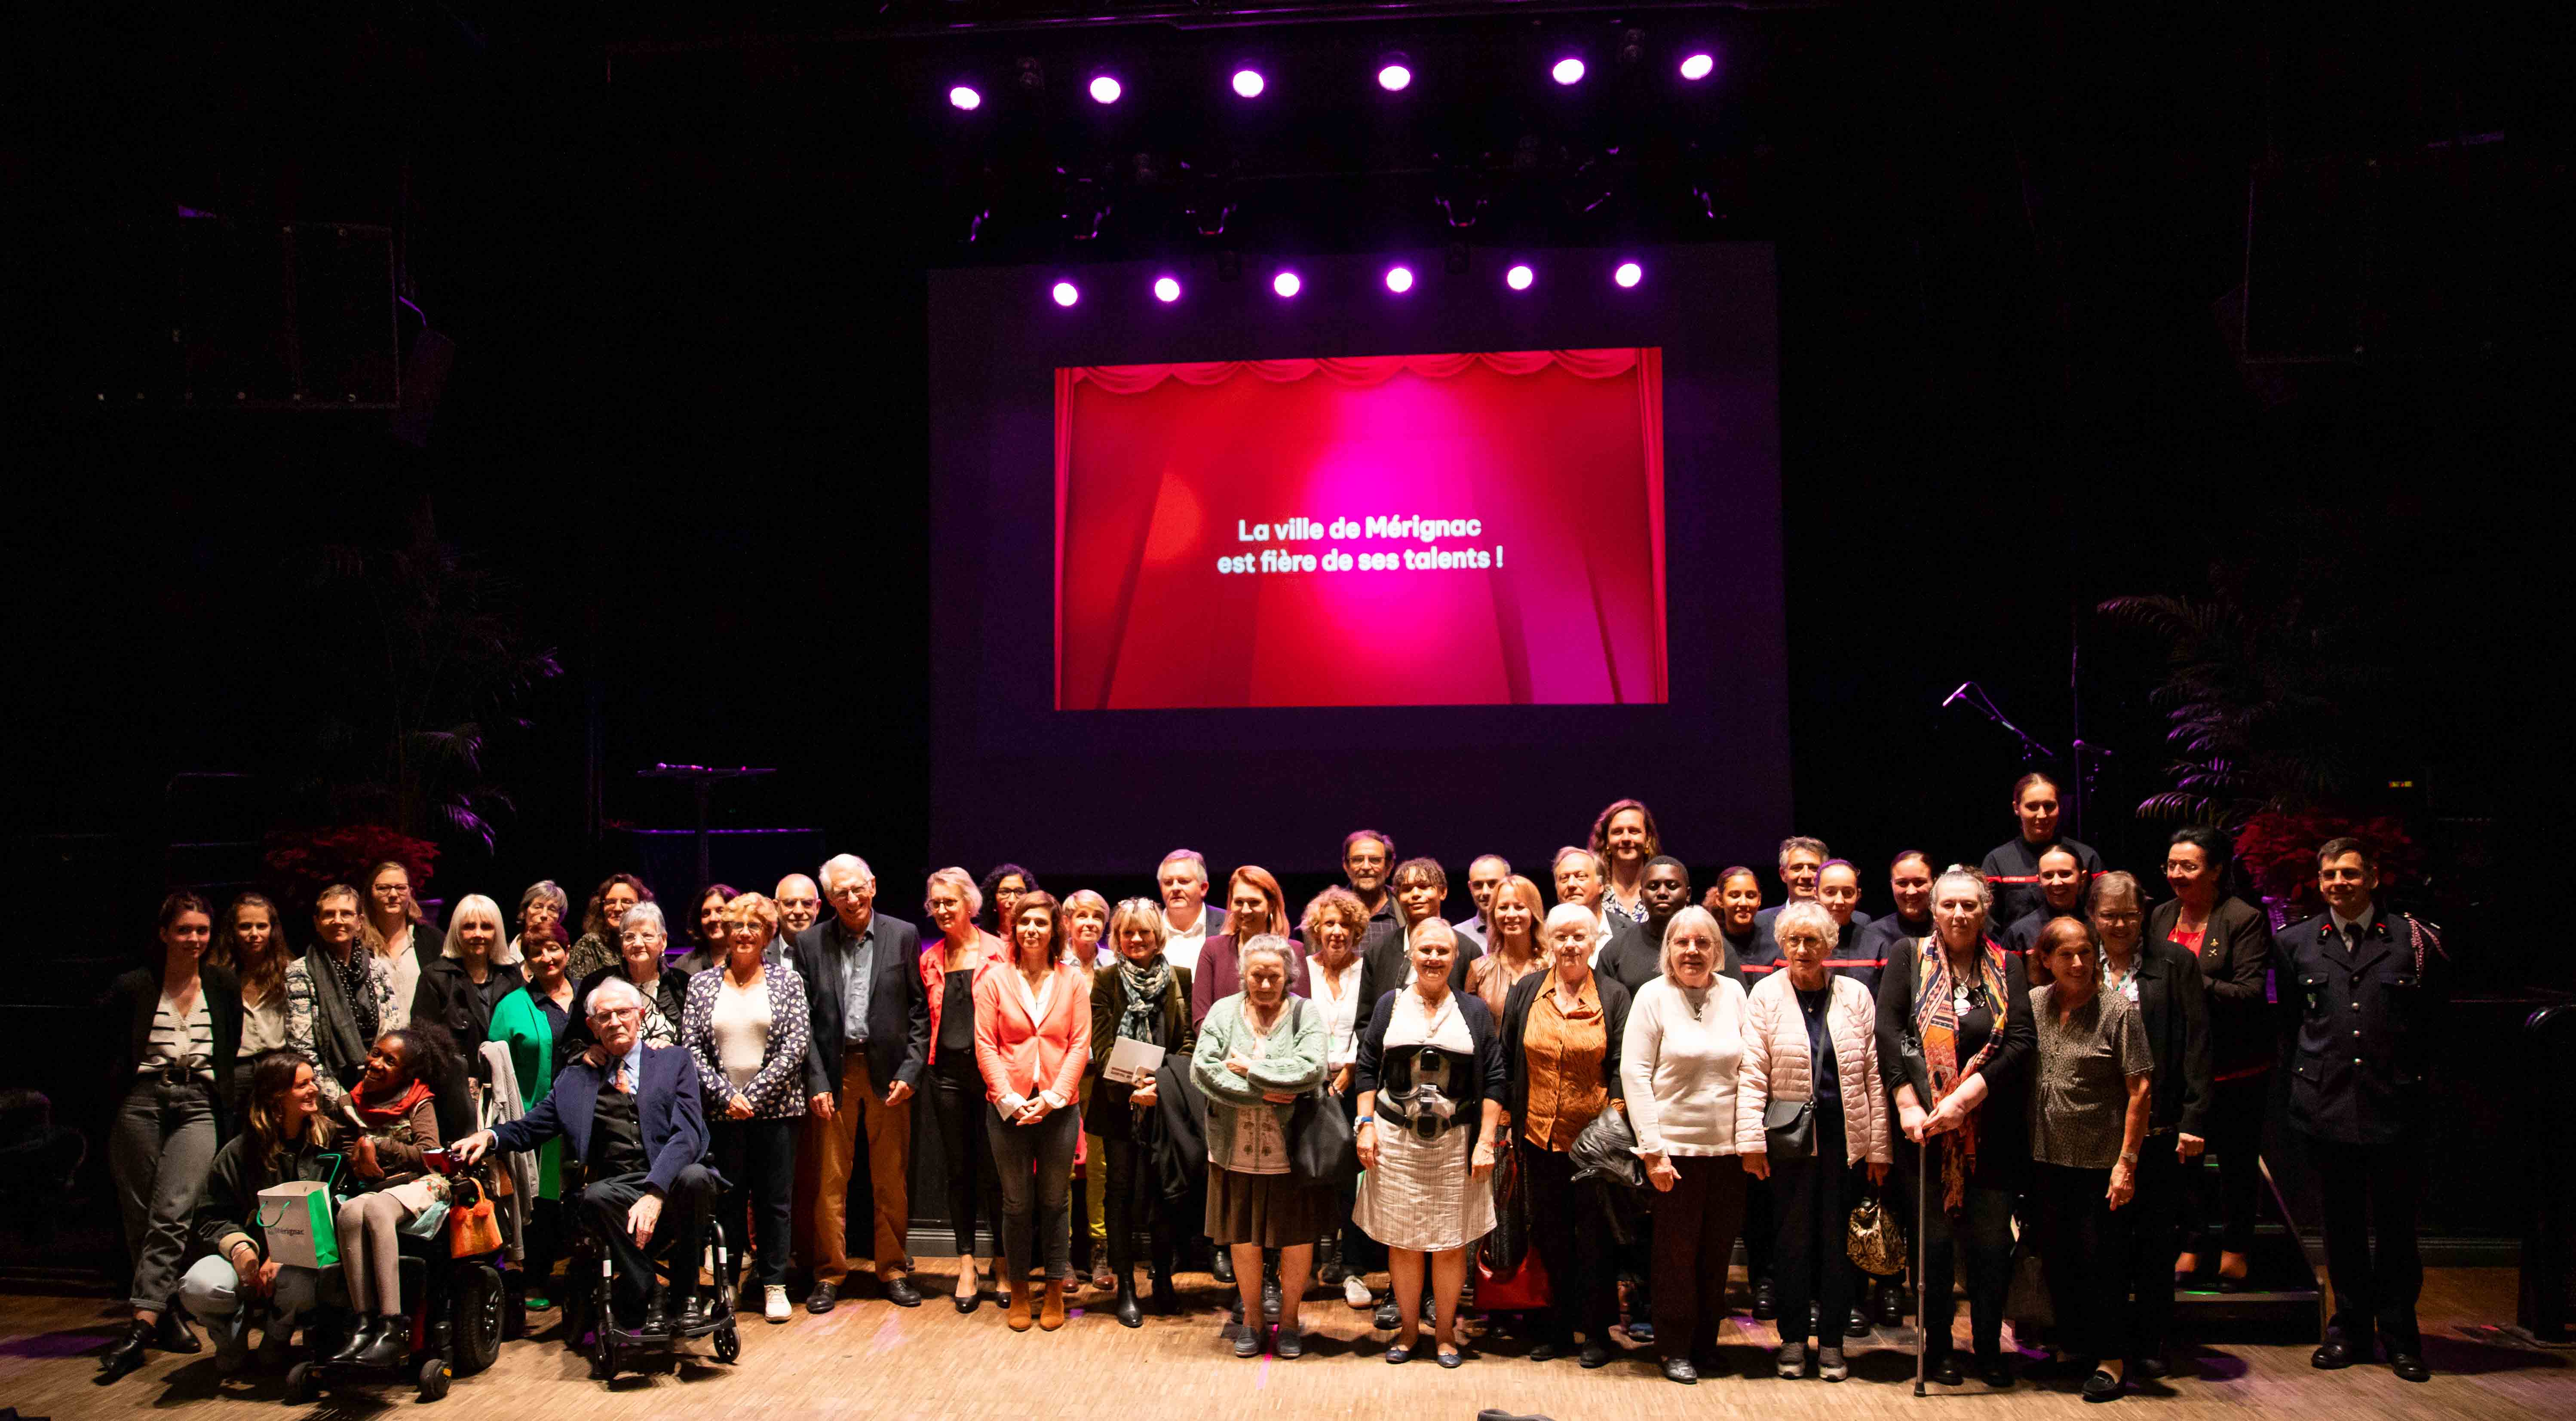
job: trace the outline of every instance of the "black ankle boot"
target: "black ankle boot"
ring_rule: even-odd
[[[1143,1316],[1142,1308],[1134,1287],[1132,1277],[1122,1272],[1118,1278],[1114,1312],[1119,1322],[1129,1328],[1141,1327]]]
[[[319,1360],[334,1364],[345,1364],[353,1362],[371,1345],[382,1328],[383,1320],[374,1313],[357,1314],[340,1346]]]
[[[191,1355],[202,1352],[202,1344],[190,1327],[188,1317],[173,1297],[160,1314],[153,1345],[167,1352]]]
[[[101,1358],[99,1380],[102,1384],[119,1379],[142,1366],[146,1359],[147,1349],[156,1331],[156,1325],[144,1323],[138,1319],[130,1322],[124,1334]]]
[[[1168,1271],[1154,1273],[1151,1282],[1151,1302],[1157,1314],[1170,1315],[1180,1310],[1180,1299]]]
[[[371,1317],[363,1345],[349,1360],[353,1365],[369,1368],[396,1368],[409,1360],[407,1319],[380,1314]]]

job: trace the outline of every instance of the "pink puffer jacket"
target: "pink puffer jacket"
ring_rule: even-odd
[[[1808,1033],[1786,970],[1766,976],[1749,994],[1743,1017],[1744,1050],[1736,1091],[1736,1135],[1741,1153],[1766,1152],[1764,1114],[1769,1100],[1809,1100],[1813,1090]],[[1832,1038],[1845,1123],[1848,1163],[1892,1161],[1887,1101],[1879,1074],[1876,1045],[1876,1007],[1868,991],[1853,979],[1837,975],[1831,979],[1832,995],[1826,1016]]]

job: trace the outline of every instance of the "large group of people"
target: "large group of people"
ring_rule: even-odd
[[[927,1097],[956,1255],[950,1301],[967,1314],[998,1292],[1008,1330],[1061,1330],[1086,1286],[1124,1326],[1179,1306],[1176,1271],[1201,1259],[1236,1292],[1226,1328],[1237,1356],[1301,1357],[1311,1289],[1371,1314],[1389,1361],[1461,1366],[1473,1353],[1460,1315],[1481,1288],[1534,1358],[1602,1368],[1640,1345],[1675,1383],[1725,1368],[1731,1258],[1744,1243],[1754,1316],[1777,1323],[1776,1376],[1847,1378],[1846,1341],[1916,1309],[1930,1381],[2014,1385],[2003,1330],[2018,1259],[2040,1259],[2055,1366],[2097,1401],[2162,1375],[2178,1286],[2240,1287],[2248,1275],[2266,1080],[2288,1069],[2290,1119],[2322,1166],[2334,1311],[2318,1368],[2373,1360],[2423,1381],[2413,1229],[2432,1031],[2447,960],[2426,924],[2379,908],[2370,846],[2338,838],[2317,852],[2322,914],[2284,930],[2223,888],[2229,841],[2206,828],[2171,835],[2161,901],[2057,829],[2056,786],[2034,774],[2012,789],[2018,833],[1972,868],[1908,850],[1886,868],[1892,914],[1860,914],[1863,871],[1803,834],[1780,844],[1775,903],[1754,868],[1726,866],[1700,896],[1643,802],[1617,800],[1535,880],[1492,852],[1467,863],[1468,918],[1451,923],[1444,867],[1363,829],[1341,843],[1342,878],[1294,913],[1273,873],[1243,864],[1217,885],[1203,855],[1176,849],[1155,868],[1156,897],[1056,896],[1024,865],[930,873],[920,929],[883,911],[869,864],[843,854],[764,893],[707,886],[680,942],[646,882],[623,872],[600,883],[580,912],[552,881],[527,888],[514,915],[477,893],[432,927],[398,864],[316,895],[309,949],[293,955],[274,902],[245,894],[220,914],[184,891],[163,905],[158,962],[118,980],[120,1083],[111,1150],[132,1258],[131,1325],[105,1356],[110,1379],[208,1329],[227,1369],[247,1364],[254,1317],[272,1356],[319,1305],[352,1313],[340,1360],[382,1360],[400,1301],[391,1240],[420,1207],[424,1152],[442,1148],[433,1092],[482,1059],[499,1122],[449,1142],[456,1159],[516,1158],[533,1196],[520,1264],[528,1306],[543,1309],[570,1230],[592,1233],[620,1261],[620,1303],[646,1331],[703,1321],[716,1296],[687,1265],[655,1283],[651,1254],[691,1258],[711,1218],[744,1242],[745,1290],[770,1322],[790,1321],[790,1264],[802,1263],[809,1313],[830,1313],[864,1271],[887,1303],[922,1304],[907,1243],[914,1098]],[[328,1155],[344,1262],[326,1278],[269,1259],[256,1200],[274,1182],[320,1178]],[[1864,1274],[1846,1240],[1864,1203],[1900,1235],[1898,1276]]]

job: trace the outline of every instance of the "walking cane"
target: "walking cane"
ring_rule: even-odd
[[[1929,1136],[1918,1144],[1917,1227],[1913,1238],[1918,1320],[1917,1363],[1913,1393],[1918,1398],[1925,1396],[1926,1364],[1928,1345],[1930,1284],[1925,1259],[1928,1252],[1925,1224],[1927,1217]]]

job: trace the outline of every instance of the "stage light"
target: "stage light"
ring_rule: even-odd
[[[968,85],[960,84],[951,88],[948,93],[948,99],[952,106],[963,111],[971,111],[979,107],[983,98],[976,89]]]
[[[1409,291],[1414,283],[1414,275],[1407,266],[1398,265],[1389,268],[1385,275],[1385,285],[1390,292],[1401,295]]]
[[[1529,289],[1534,282],[1534,270],[1526,264],[1515,264],[1508,269],[1505,275],[1506,285],[1515,292]]]
[[[1687,81],[1697,82],[1710,76],[1714,72],[1715,63],[1712,55],[1704,52],[1695,52],[1682,60],[1679,69],[1681,77]]]
[[[1621,263],[1614,271],[1613,278],[1617,285],[1623,288],[1633,288],[1642,280],[1642,268],[1637,262],[1630,261]]]
[[[1302,282],[1296,272],[1283,270],[1276,274],[1272,283],[1274,291],[1280,298],[1294,298],[1302,288]]]
[[[1071,281],[1058,281],[1051,289],[1052,299],[1061,307],[1069,308],[1075,305],[1079,298],[1078,288]]]
[[[1115,77],[1104,74],[1092,78],[1087,89],[1093,101],[1103,105],[1115,104],[1122,95],[1122,86]]]
[[[1561,86],[1570,86],[1579,82],[1585,75],[1585,65],[1579,57],[1567,56],[1556,61],[1550,71],[1551,77]]]
[[[1377,81],[1382,89],[1391,92],[1404,90],[1412,81],[1413,76],[1408,57],[1400,51],[1391,51],[1380,56]]]
[[[1182,293],[1181,284],[1174,278],[1168,275],[1157,278],[1152,287],[1153,293],[1158,300],[1167,303],[1175,302]]]
[[[1249,99],[1259,97],[1266,87],[1263,75],[1256,70],[1248,67],[1236,71],[1232,76],[1231,83],[1234,92],[1242,98]]]

